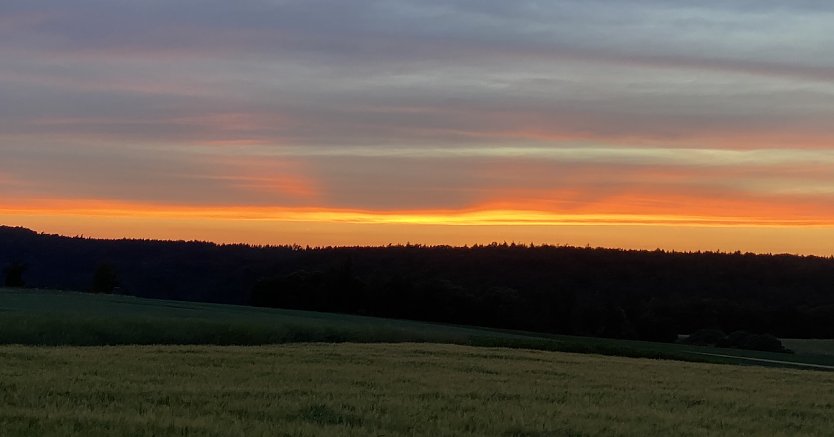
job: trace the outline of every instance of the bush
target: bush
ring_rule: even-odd
[[[684,343],[705,346],[715,346],[724,341],[727,337],[725,333],[718,329],[703,329],[694,332],[682,341]]]
[[[752,334],[745,331],[735,331],[718,344],[719,347],[729,347],[741,349],[765,351],[775,352],[790,353],[791,351],[784,347],[779,339],[769,334]]]
[[[724,348],[731,348],[762,351],[786,353],[792,353],[792,351],[784,347],[779,339],[772,335],[768,334],[755,334],[744,331],[736,331],[727,336],[723,331],[716,329],[704,329],[693,332],[689,337],[681,340],[682,343],[703,346],[714,346]]]

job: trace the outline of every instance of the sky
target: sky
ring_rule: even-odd
[[[507,241],[648,249],[745,251],[834,255],[834,8],[829,1],[709,0],[694,2],[662,0],[573,1],[479,0],[127,1],[3,0],[0,13],[0,224],[24,226],[45,232],[113,238],[128,237],[186,239],[263,244],[342,245],[416,243],[457,245]]]

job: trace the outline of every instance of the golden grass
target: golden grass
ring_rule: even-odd
[[[830,435],[834,425],[834,373],[706,364],[536,351],[424,344],[297,344],[253,347],[188,346],[45,347],[0,346],[0,428],[3,436],[61,435],[296,436],[434,436],[693,435]]]

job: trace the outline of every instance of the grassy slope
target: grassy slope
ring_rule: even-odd
[[[126,296],[104,296],[79,293],[0,289],[0,344],[59,345],[176,344],[252,345],[305,342],[427,342],[595,353],[641,357],[671,358],[695,361],[790,366],[784,363],[752,362],[742,357],[834,366],[834,356],[808,353],[791,355],[722,349],[703,348],[681,345],[539,334],[335,314],[134,298]],[[704,354],[732,355],[739,358],[723,358]]]
[[[353,436],[386,435],[541,437],[545,436],[692,435],[829,435],[834,426],[833,413],[834,373],[733,366],[533,351],[429,344],[298,344],[258,347],[177,346],[57,347],[0,346],[0,428],[6,437],[38,435],[94,436],[198,435],[203,436]]]
[[[834,356],[834,340],[830,339],[783,339],[783,344],[790,349],[800,354],[812,354],[819,355]]]

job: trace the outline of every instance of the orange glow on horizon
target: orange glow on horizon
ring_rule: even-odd
[[[114,201],[98,199],[29,199],[0,204],[0,224],[26,227],[41,232],[104,238],[147,238],[169,240],[197,240],[221,243],[276,244],[298,244],[316,246],[339,246],[403,244],[455,245],[486,244],[493,242],[509,242],[640,249],[748,251],[762,253],[786,253],[834,256],[834,221],[821,215],[802,217],[790,214],[790,207],[783,206],[784,215],[738,216],[717,213],[724,207],[726,212],[744,209],[726,209],[729,203],[718,203],[711,215],[675,214],[670,211],[648,214],[594,211],[594,207],[568,212],[512,208],[496,203],[458,210],[382,211],[302,207],[295,208],[260,206],[176,205]]]
[[[91,199],[78,200],[58,199],[20,201],[15,205],[0,205],[0,216],[29,215],[90,217],[114,217],[187,219],[217,219],[249,221],[265,220],[270,221],[375,224],[447,225],[451,226],[518,225],[597,225],[602,224],[627,225],[741,226],[745,227],[768,226],[834,226],[834,219],[817,216],[733,215],[715,215],[715,209],[725,208],[725,204],[719,201],[711,214],[636,213],[623,206],[623,212],[596,212],[592,209],[567,212],[557,212],[540,209],[527,209],[513,208],[508,204],[496,203],[458,210],[422,210],[380,211],[348,209],[299,207],[195,205],[191,206],[125,202]],[[734,205],[745,204],[737,200],[731,200]]]
[[[97,200],[42,200],[0,206],[0,223],[13,226],[24,226],[41,232],[104,238],[146,238],[170,240],[197,240],[221,243],[276,244],[298,244],[316,246],[340,246],[402,244],[456,245],[483,244],[506,241],[511,242],[639,249],[748,251],[762,253],[789,253],[834,256],[834,222],[818,218],[801,220],[739,217],[712,217],[677,215],[603,214],[578,213],[564,214],[542,211],[503,210],[419,211],[386,212],[300,208],[193,206],[143,204]]]

